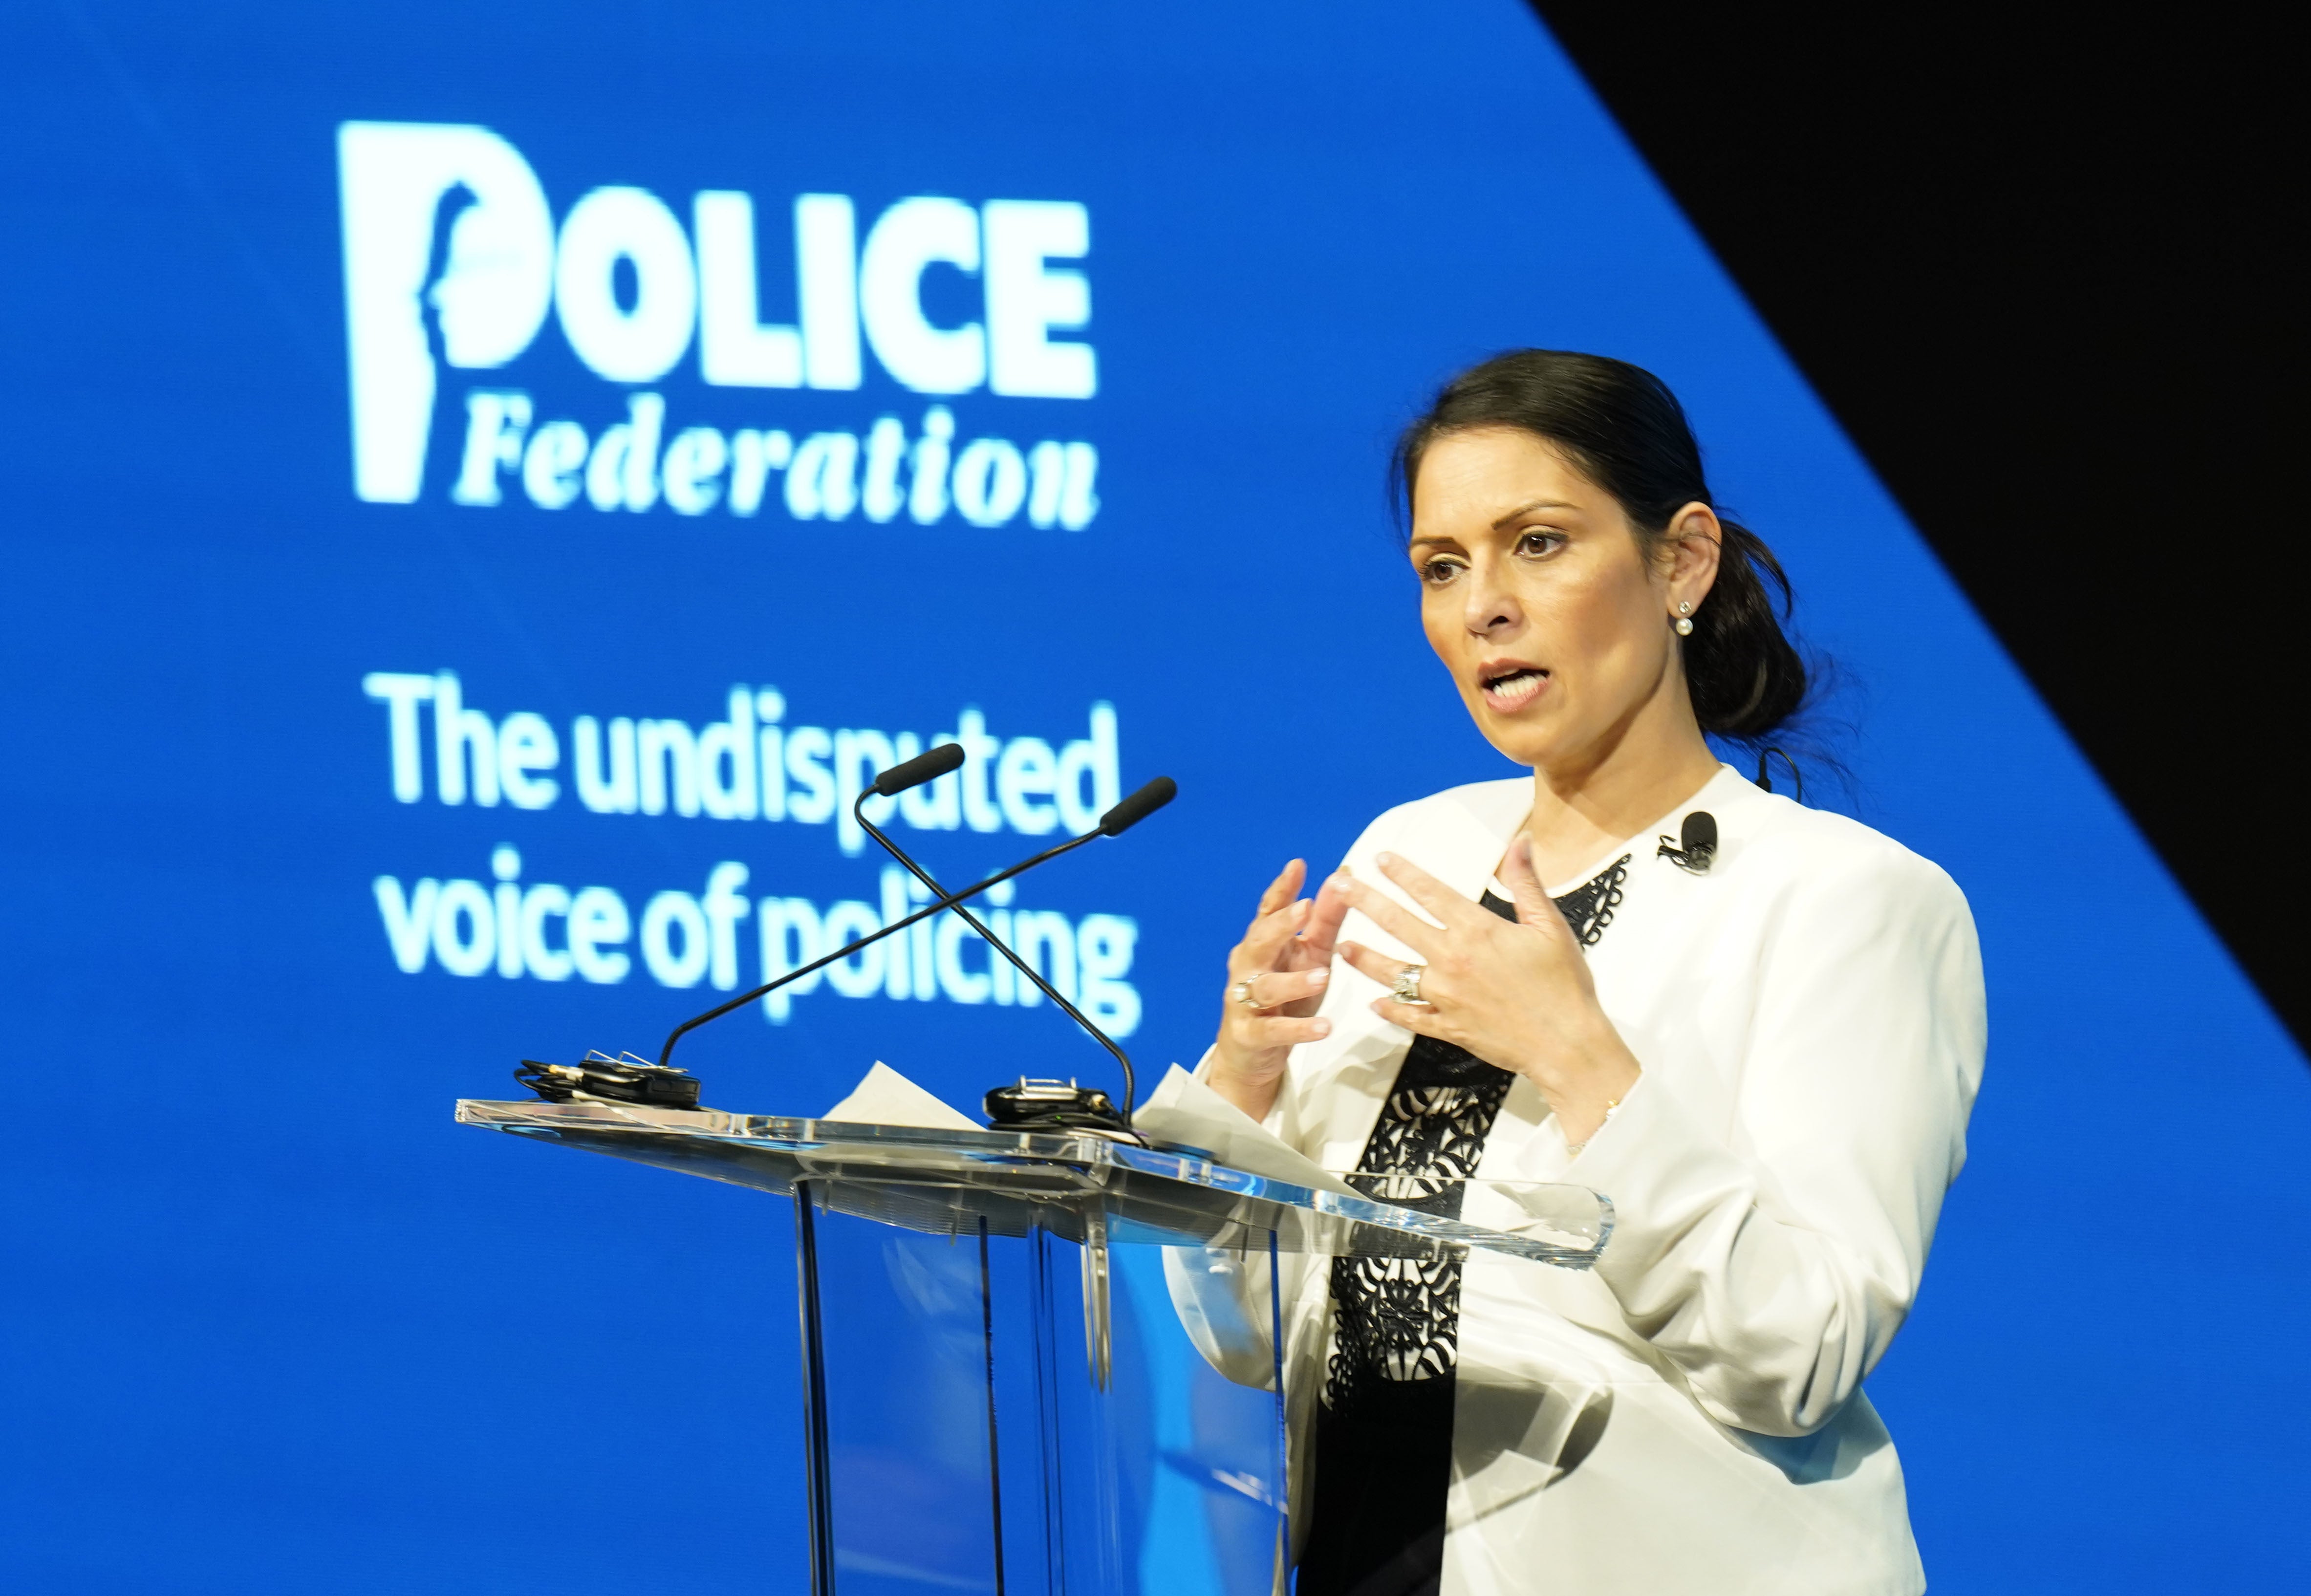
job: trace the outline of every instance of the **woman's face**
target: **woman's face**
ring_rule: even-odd
[[[1580,472],[1549,441],[1521,430],[1500,428],[1444,435],[1430,444],[1416,477],[1409,554],[1423,586],[1423,627],[1481,731],[1505,756],[1544,771],[1574,772],[1600,764],[1634,732],[1648,727],[1695,737],[1673,627],[1680,601],[1698,607],[1714,574],[1716,523],[1705,506],[1690,505],[1671,521],[1662,561],[1650,561],[1619,502]]]

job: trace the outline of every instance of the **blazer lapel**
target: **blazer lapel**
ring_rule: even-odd
[[[1397,850],[1461,895],[1475,900],[1481,897],[1518,828],[1531,810],[1531,789],[1528,781],[1511,781],[1459,789],[1440,797],[1435,824],[1422,828],[1418,835],[1406,837]]]

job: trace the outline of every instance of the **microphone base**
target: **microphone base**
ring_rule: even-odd
[[[628,1055],[616,1060],[594,1051],[575,1065],[560,1065],[525,1060],[514,1077],[545,1101],[628,1103],[668,1109],[693,1110],[700,1105],[700,1081],[682,1069],[652,1064]]]
[[[1104,1091],[1079,1086],[1076,1082],[1022,1077],[1015,1084],[998,1086],[987,1092],[982,1102],[992,1128],[1029,1132],[1092,1132],[1120,1136],[1136,1142],[1139,1139]]]

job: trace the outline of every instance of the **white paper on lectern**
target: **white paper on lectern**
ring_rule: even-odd
[[[876,1062],[851,1093],[820,1117],[824,1121],[941,1130],[981,1130],[986,1128],[880,1061]]]
[[[1225,1165],[1288,1183],[1356,1197],[1363,1196],[1263,1128],[1243,1112],[1174,1063],[1150,1099],[1134,1113],[1134,1127],[1161,1139],[1206,1149]]]

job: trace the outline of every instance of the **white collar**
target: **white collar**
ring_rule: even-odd
[[[1399,849],[1461,896],[1478,900],[1488,888],[1509,846],[1531,811],[1530,778],[1473,785],[1440,795],[1440,802],[1449,807]],[[1722,763],[1704,786],[1663,815],[1604,850],[1565,883],[1548,886],[1552,897],[1578,889],[1624,855],[1638,851],[1659,835],[1679,838],[1685,815],[1697,808],[1720,813],[1761,795],[1732,765]]]

